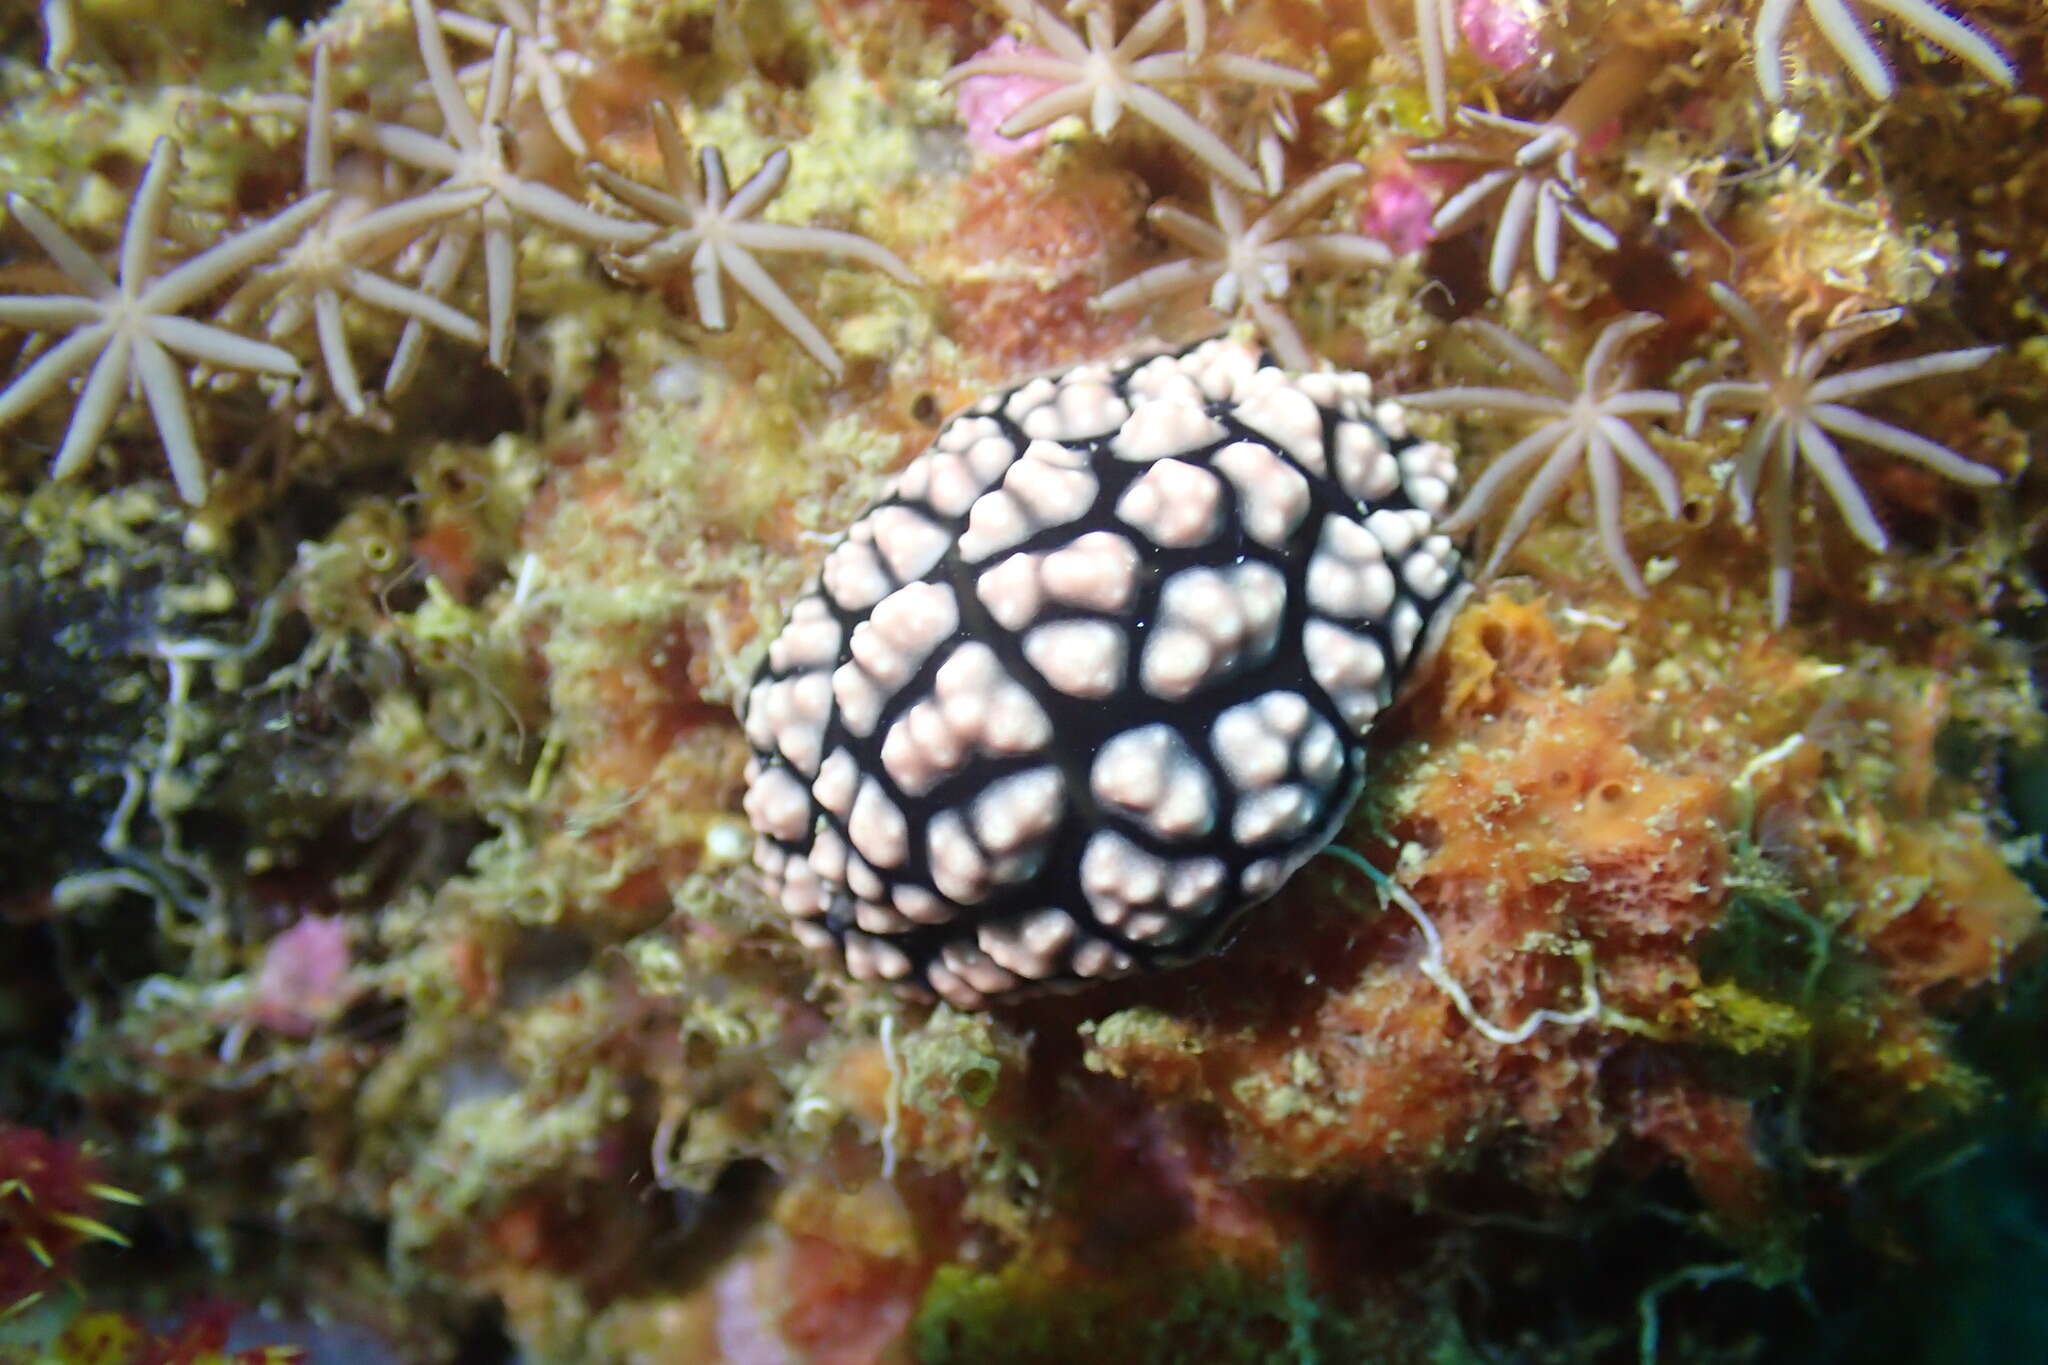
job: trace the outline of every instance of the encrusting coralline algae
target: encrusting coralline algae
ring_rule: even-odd
[[[1804,5],[1774,0],[1466,0],[1398,5],[500,0],[225,5],[49,0],[0,17],[0,797],[0,1147],[0,1360],[214,1360],[258,1341],[388,1359],[863,1361],[1979,1358],[2023,1331],[2041,1257],[2040,1136],[2040,484],[2034,473],[2048,262],[2043,15],[2021,0]],[[754,863],[741,702],[848,527],[906,486],[936,507],[949,417],[1048,377],[1188,351],[1218,333],[1283,376],[1362,374],[1460,474],[1440,507],[1476,584],[1398,706],[1375,690],[1359,805],[1274,838],[1334,837],[1225,937],[1206,919],[1166,969],[1042,997],[1003,988],[976,1014],[862,985],[805,953]],[[1052,528],[989,593],[1007,677],[1089,684],[1116,651],[1141,682],[1144,642],[1106,603],[1124,553]],[[1230,722],[1196,689],[1212,788],[1244,774],[1275,824],[1320,762],[1279,702]],[[1289,505],[1250,440],[1122,513],[1091,498],[1074,530],[1127,546],[1177,523],[1206,475],[1242,530]],[[1172,900],[1139,894],[1166,847],[1123,836],[1090,924],[1023,926],[1001,951],[1073,969],[1080,929],[1131,955]],[[878,730],[859,776],[936,762]],[[1130,793],[1176,766],[1165,750],[1120,768]]]

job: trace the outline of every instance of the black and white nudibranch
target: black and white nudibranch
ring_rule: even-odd
[[[1450,450],[1410,435],[1402,412],[1358,373],[1286,373],[1241,344],[1221,339],[1123,366],[1089,364],[988,397],[952,420],[826,557],[818,584],[797,601],[740,708],[752,750],[745,803],[764,880],[803,943],[839,955],[852,975],[930,991],[959,1007],[1185,962],[1214,948],[1244,909],[1268,896],[1332,838],[1364,783],[1364,741],[1460,588],[1458,552],[1436,528],[1456,481]]]

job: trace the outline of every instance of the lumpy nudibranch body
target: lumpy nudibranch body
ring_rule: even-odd
[[[1460,587],[1458,553],[1437,527],[1456,479],[1448,449],[1410,436],[1398,405],[1376,401],[1365,375],[1280,371],[1243,344],[1221,340],[1123,365],[1085,365],[987,398],[952,420],[828,555],[818,582],[794,606],[741,707],[752,757],[745,804],[765,882],[806,945],[840,955],[852,975],[927,990],[965,1009],[1024,992],[1181,963],[1214,948],[1243,909],[1267,897],[1333,836],[1364,783],[1364,740]]]

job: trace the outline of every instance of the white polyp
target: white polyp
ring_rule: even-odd
[[[874,680],[865,673],[857,663],[849,662],[837,668],[832,676],[833,695],[841,720],[850,732],[861,738],[871,734],[878,723],[886,698]]]
[[[1035,627],[1023,637],[1024,655],[1046,682],[1062,694],[1093,700],[1111,695],[1121,685],[1125,664],[1125,634],[1117,625],[1101,620],[1066,620]]]
[[[1013,547],[1029,537],[1036,528],[1022,505],[1006,489],[998,488],[984,494],[974,502],[969,512],[967,528],[956,543],[956,550],[963,563],[976,564]]]
[[[1284,384],[1273,384],[1253,393],[1236,406],[1233,413],[1237,420],[1266,438],[1313,473],[1323,474],[1327,469],[1323,438],[1323,415],[1315,400],[1300,387]]]
[[[1197,407],[1207,401],[1198,383],[1183,367],[1178,356],[1159,356],[1140,367],[1129,379],[1128,387],[1131,394],[1140,400],[1163,400]]]
[[[1091,439],[1115,431],[1129,416],[1129,407],[1109,386],[1098,379],[1076,379],[1071,376],[1061,385],[1053,402],[1026,415],[1019,424],[1027,436],[1065,441]]]
[[[1020,632],[1036,618],[1041,608],[1043,597],[1039,579],[1039,557],[1028,553],[1012,554],[981,574],[976,581],[976,596],[999,625],[1011,632]]]
[[[1311,501],[1307,479],[1266,446],[1252,442],[1236,442],[1215,454],[1211,466],[1223,473],[1236,488],[1239,498],[1239,511],[1248,533],[1258,542],[1277,549],[1283,547],[1306,515]]]
[[[1289,768],[1290,746],[1262,717],[1257,702],[1245,702],[1224,711],[1210,729],[1210,746],[1233,786],[1242,792],[1250,792],[1283,780]]]
[[[937,564],[951,544],[951,537],[940,526],[907,507],[892,505],[877,509],[869,518],[876,550],[897,582],[908,583],[921,577]]]
[[[843,819],[850,813],[861,778],[858,761],[850,750],[840,748],[825,759],[812,786],[812,794],[822,807]]]
[[[870,543],[850,537],[828,554],[823,567],[821,580],[825,593],[842,609],[852,611],[866,610],[887,595],[894,585]]]
[[[1098,979],[1126,974],[1133,969],[1134,964],[1128,955],[1101,940],[1091,940],[1077,947],[1072,956],[1072,970],[1081,978]]]
[[[1027,511],[1032,530],[1067,524],[1081,517],[1093,506],[1097,493],[1097,483],[1092,473],[1032,455],[1027,449],[1026,456],[1011,466],[1003,481],[1003,489]]]
[[[965,416],[948,423],[934,442],[934,450],[953,453],[964,452],[980,441],[987,439],[1002,439],[1002,429],[996,421],[984,416]]]
[[[1388,559],[1398,561],[1428,533],[1431,523],[1427,514],[1414,510],[1379,509],[1370,513],[1365,519],[1365,527],[1380,543]]]
[[[813,812],[809,796],[802,784],[786,768],[768,768],[752,785],[743,804],[745,812],[753,825],[773,837],[788,842],[799,840],[808,830]]]
[[[913,883],[903,883],[895,887],[891,897],[895,907],[905,918],[915,923],[929,925],[949,922],[955,915],[955,905]]]
[[[1008,857],[1043,839],[1058,822],[1064,808],[1064,782],[1057,768],[1041,767],[1004,777],[991,784],[973,804],[971,819],[974,837],[991,857]]]
[[[781,904],[788,914],[802,918],[814,918],[826,914],[834,902],[834,895],[807,860],[793,860],[788,864],[781,888]]]
[[[914,582],[891,594],[876,605],[868,618],[855,627],[849,640],[849,653],[871,676],[892,689],[898,688],[921,666],[938,644],[954,633],[959,627],[958,603],[950,586],[936,583]]]
[[[1447,588],[1452,576],[1449,545],[1442,537],[1431,537],[1417,552],[1409,556],[1402,566],[1402,578],[1413,593],[1425,598],[1435,598]]]
[[[1414,444],[1403,452],[1399,460],[1404,489],[1410,501],[1433,517],[1440,517],[1448,506],[1450,491],[1458,479],[1455,458],[1449,448],[1440,442],[1425,441]]]
[[[1239,844],[1249,846],[1275,838],[1297,834],[1312,821],[1316,808],[1310,793],[1297,784],[1286,784],[1254,793],[1240,801],[1232,819],[1232,837]]]
[[[843,637],[840,627],[821,598],[813,595],[802,598],[792,610],[789,621],[771,644],[768,655],[768,667],[776,673],[785,673],[805,668],[819,668],[834,662]]]
[[[1097,801],[1140,819],[1153,833],[1166,838],[1191,838],[1206,832],[1214,823],[1215,795],[1206,770],[1194,756],[1182,734],[1167,724],[1157,722],[1115,735],[1101,750],[1091,768],[1090,788]]]
[[[1151,542],[1163,548],[1190,548],[1213,539],[1220,527],[1222,508],[1222,486],[1215,474],[1182,460],[1164,459],[1157,462],[1127,488],[1114,509],[1118,518],[1143,533]]]
[[[1335,729],[1318,716],[1298,744],[1295,759],[1302,776],[1313,785],[1326,789],[1332,785],[1341,773],[1344,759],[1343,746]]]
[[[909,852],[909,833],[904,814],[887,796],[874,778],[868,778],[862,784],[847,821],[847,833],[855,848],[871,863],[880,867],[898,867],[907,859]]]
[[[984,997],[1003,994],[1018,988],[1022,980],[992,960],[977,947],[955,940],[941,949],[941,961],[956,975]]]
[[[987,860],[970,837],[964,820],[958,811],[946,810],[934,816],[927,826],[927,854],[934,886],[941,896],[958,905],[972,905],[985,897],[989,888]]]
[[[1121,612],[1129,603],[1137,584],[1138,554],[1126,538],[1113,532],[1095,531],[1083,534],[1067,545],[1046,555],[1038,567],[1038,578],[1049,595],[1068,604],[1104,612]]]
[[[1225,434],[1224,429],[1201,409],[1169,400],[1153,400],[1138,403],[1127,422],[1109,440],[1110,449],[1119,458],[1135,462],[1146,462],[1191,453],[1221,440]]]
[[[1002,411],[1007,418],[1021,426],[1029,413],[1051,401],[1056,392],[1056,385],[1052,379],[1040,376],[1017,388],[1003,404]]]
[[[826,826],[818,830],[807,855],[808,866],[823,882],[835,886],[843,884],[849,850],[845,840],[835,831]]]
[[[1076,937],[1077,927],[1071,915],[1059,908],[1047,908],[1028,915],[1007,925],[985,925],[977,935],[977,944],[985,954],[1003,968],[1023,978],[1041,980],[1056,975],[1064,965],[1068,949]]]
[[[1147,693],[1166,700],[1178,700],[1190,694],[1215,672],[1216,650],[1192,629],[1165,624],[1154,625],[1141,658],[1140,683]]]
[[[848,858],[845,874],[846,887],[854,898],[857,917],[862,907],[869,907],[888,921],[891,928],[898,932],[908,928],[907,923],[898,923],[898,918],[893,911],[886,908],[886,886],[877,872],[862,858],[855,856]]]
[[[939,708],[928,700],[911,705],[888,729],[879,752],[882,766],[896,787],[909,797],[922,797],[946,776],[958,770],[970,752],[965,736],[948,724]]]
[[[1361,422],[1343,422],[1338,425],[1335,443],[1335,472],[1340,488],[1362,503],[1371,503],[1384,499],[1401,486],[1401,468],[1379,434],[1371,427]]]
[[[1249,391],[1254,377],[1260,368],[1257,351],[1241,343],[1219,338],[1203,344],[1185,358],[1185,368],[1196,380],[1205,396],[1212,402],[1231,401]]]
[[[1412,656],[1416,643],[1422,631],[1424,623],[1419,611],[1409,602],[1404,601],[1398,604],[1391,618],[1389,632],[1397,660],[1405,661]]]
[[[1018,449],[1007,437],[992,435],[977,441],[966,450],[966,458],[969,468],[983,489],[994,486],[1019,455]]]

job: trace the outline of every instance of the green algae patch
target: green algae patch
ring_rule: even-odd
[[[1384,1336],[1316,1295],[1298,1255],[1289,1255],[1276,1267],[1260,1271],[1226,1260],[1153,1267],[1140,1274],[1077,1281],[1068,1273],[1046,1275],[1018,1262],[993,1273],[958,1265],[941,1266],[933,1277],[910,1331],[917,1365],[1005,1365],[1080,1359],[1114,1360],[1132,1365],[1175,1365],[1195,1358],[1218,1365],[1334,1365],[1371,1358]]]

